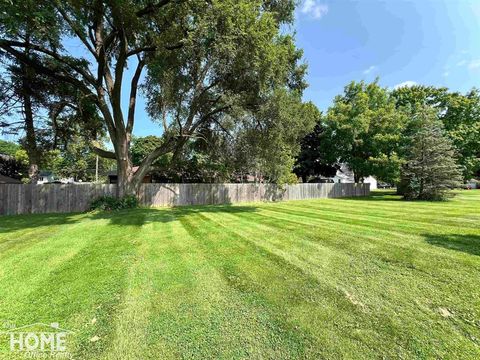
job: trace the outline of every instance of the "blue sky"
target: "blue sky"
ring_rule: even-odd
[[[465,92],[475,86],[480,88],[480,0],[301,0],[296,11],[296,23],[290,30],[296,32],[297,46],[304,49],[304,60],[310,65],[307,79],[310,85],[304,95],[305,100],[312,100],[323,112],[327,109],[335,95],[340,94],[347,83],[353,80],[373,81],[378,75],[382,86],[393,87],[403,83],[410,84],[414,83],[447,87],[456,91]],[[134,134],[138,136],[161,133],[160,127],[149,120],[144,108],[144,101],[139,98]],[[76,54],[82,53],[80,44],[69,44],[68,49]],[[134,71],[133,63],[124,81],[128,83]],[[124,92],[124,104],[128,104],[128,91]]]
[[[373,81],[379,75],[381,85],[391,87],[407,82],[447,87],[453,90],[464,92],[475,86],[480,87],[480,0],[356,0],[333,0],[329,1],[315,0],[303,0],[297,10],[295,29],[298,46],[304,49],[304,56],[309,66],[308,82],[310,86],[305,95],[305,99],[312,100],[321,110],[327,110],[334,96],[342,92],[344,85],[353,80]]]

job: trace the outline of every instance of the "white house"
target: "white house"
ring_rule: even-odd
[[[476,189],[480,188],[480,181],[479,181],[475,179],[470,179],[472,180],[467,181],[466,186],[471,189]]]
[[[37,184],[42,184],[52,182],[55,180],[54,177],[53,173],[49,171],[40,171],[39,174]]]
[[[59,182],[65,184],[73,183],[75,182],[73,177],[67,178],[63,178],[59,179],[50,171],[40,171],[39,173],[39,177],[37,183],[38,184],[42,184],[56,182],[54,181]]]
[[[352,170],[348,168],[349,167],[345,164],[341,164],[340,168],[332,179],[333,179],[335,183],[353,183],[355,182],[354,178],[354,174]],[[364,183],[369,183],[370,185],[370,190],[378,189],[377,188],[377,181],[374,177],[370,176],[364,179]]]

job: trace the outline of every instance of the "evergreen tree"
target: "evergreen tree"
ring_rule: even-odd
[[[424,107],[419,113],[420,128],[411,138],[409,153],[407,158],[407,162],[402,166],[402,180],[405,185],[404,198],[410,200],[442,200],[446,198],[448,190],[452,189],[458,186],[462,179],[462,171],[455,161],[457,161],[452,141],[446,137],[441,123],[437,118],[432,110]]]
[[[338,166],[334,151],[331,150],[333,146],[330,141],[332,137],[330,129],[326,127],[323,121],[323,118],[320,118],[311,133],[307,134],[301,141],[301,150],[296,160],[294,171],[296,175],[301,177],[303,182],[306,183],[309,177],[317,177],[321,176],[330,177],[334,177],[337,171]]]

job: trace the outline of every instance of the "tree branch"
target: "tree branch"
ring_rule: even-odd
[[[150,15],[154,13],[161,8],[165,6],[172,1],[170,0],[162,0],[157,3],[158,4],[149,3],[147,6],[140,10],[136,12],[137,17],[142,17],[146,15]]]
[[[92,46],[88,43],[87,39],[76,26],[72,20],[71,20],[66,12],[61,6],[59,2],[57,2],[57,9],[67,23],[68,23],[70,27],[85,46],[94,57],[97,58],[97,54]]]
[[[95,96],[89,87],[75,77],[69,74],[67,75],[62,75],[59,71],[55,71],[47,67],[27,56],[21,52],[8,45],[8,41],[0,40],[0,47],[9,53],[22,62],[32,67],[38,72],[46,75],[61,81],[69,83],[78,87],[84,94],[89,95]]]
[[[160,156],[169,152],[175,149],[175,137],[169,137],[158,147],[152,152],[144,158],[138,168],[134,176],[133,182],[141,182],[144,177],[147,173],[150,168],[151,164]]]
[[[155,46],[147,46],[139,48],[138,48],[128,51],[126,56],[129,57],[133,55],[139,54],[143,52],[151,52],[156,50],[158,48]]]
[[[115,153],[107,150],[102,149],[92,144],[90,145],[92,150],[92,151],[98,155],[99,156],[104,158],[115,159],[116,159],[116,157]]]
[[[127,134],[131,134],[132,130],[133,130],[135,110],[137,93],[139,79],[145,64],[145,62],[143,59],[139,59],[136,70],[131,82],[131,86],[129,102],[129,106],[127,120],[127,126],[126,128]]]
[[[121,96],[122,82],[126,64],[128,48],[128,42],[125,28],[124,27],[121,10],[113,5],[111,9],[113,20],[113,24],[117,29],[119,38],[118,55],[116,62],[114,71],[115,77],[112,91],[111,92],[110,101],[112,106],[113,116],[117,130],[118,131],[125,132],[126,130],[121,107]]]
[[[59,54],[55,52],[34,44],[26,43],[15,41],[2,39],[0,42],[0,47],[5,48],[5,46],[15,47],[28,48],[39,52],[49,56],[58,61],[64,64],[82,76],[86,81],[92,85],[95,85],[95,80],[93,76],[89,71],[90,70],[83,69],[71,63]]]
[[[226,106],[221,107],[211,111],[203,116],[196,122],[194,123],[189,132],[191,134],[202,124],[208,120],[209,118],[230,108],[230,105],[226,105]]]
[[[178,49],[183,47],[184,44],[181,40],[180,42],[174,45],[167,45],[166,44],[165,49],[169,50],[173,50]]]

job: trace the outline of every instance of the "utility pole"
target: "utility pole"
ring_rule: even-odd
[[[96,163],[95,178],[95,182],[98,183],[98,175],[99,161],[99,157],[97,154],[96,159]]]

